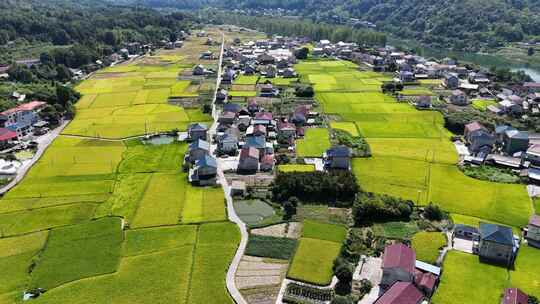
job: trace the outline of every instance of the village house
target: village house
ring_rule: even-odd
[[[495,136],[490,133],[484,126],[477,122],[473,122],[466,125],[464,131],[464,136],[467,144],[468,144],[470,152],[474,155],[482,154],[486,156],[490,153],[496,141]]]
[[[237,117],[236,113],[232,112],[222,112],[218,119],[218,122],[222,124],[230,125],[234,123]]]
[[[255,115],[255,119],[253,123],[254,124],[260,124],[268,126],[272,124],[273,120],[273,116],[272,113],[268,112],[257,112]]]
[[[287,122],[280,122],[278,125],[278,131],[280,135],[281,136],[282,136],[289,139],[294,138],[296,134],[296,127],[294,124]]]
[[[205,66],[198,64],[200,65],[196,65],[193,69],[192,74],[196,76],[201,76],[206,74],[207,72],[207,70],[203,67]]]
[[[272,154],[265,154],[262,158],[260,164],[260,171],[266,172],[270,172],[273,171],[275,163],[274,155]]]
[[[263,125],[258,124],[258,125],[250,125],[246,131],[246,136],[265,136],[267,135],[267,131],[265,126]]]
[[[296,107],[294,112],[291,116],[291,122],[298,126],[302,126],[306,124],[308,115],[310,111],[310,107],[305,105],[304,105]]]
[[[252,115],[257,112],[259,111],[259,107],[257,101],[254,99],[250,99],[248,103],[247,109]]]
[[[201,139],[203,140],[207,140],[207,136],[208,128],[205,124],[197,123],[193,124],[191,124],[188,128],[188,138],[193,141]]]
[[[506,288],[504,292],[503,296],[501,300],[501,304],[529,304],[528,297],[524,292],[517,288]]]
[[[352,154],[350,148],[343,146],[334,146],[326,151],[323,156],[324,164],[325,169],[330,170],[350,170],[351,166],[351,158]]]
[[[265,69],[265,71],[261,74],[267,78],[274,78],[276,77],[278,72],[277,68],[273,65],[268,65]]]
[[[456,75],[452,74],[445,74],[443,80],[443,85],[448,89],[454,90],[458,88],[459,86],[459,79]]]
[[[228,103],[223,105],[223,112],[232,112],[236,114],[237,115],[239,114],[242,108],[241,105],[234,103]]]
[[[192,142],[189,146],[189,151],[186,155],[186,162],[193,164],[198,160],[202,158],[210,153],[210,143],[204,140],[199,139]]]
[[[415,261],[416,257],[414,250],[407,246],[401,243],[396,243],[385,248],[382,265],[383,273],[381,283],[380,282],[381,289],[386,290],[392,286],[395,282],[413,282],[414,280]]]
[[[279,94],[279,90],[274,88],[272,84],[264,84],[260,86],[260,90],[259,95],[261,97],[268,97],[272,98],[273,97],[277,97]]]
[[[217,163],[215,158],[207,154],[197,160],[196,160],[194,168],[191,169],[189,176],[190,176],[189,180],[192,184],[201,186],[205,186],[216,185],[217,167]]]
[[[529,160],[530,166],[540,168],[540,144],[534,144],[530,146],[529,147],[526,152],[526,158],[528,162]]]
[[[228,91],[224,89],[221,89],[217,91],[216,97],[216,101],[219,103],[225,103],[227,101],[228,97]]]
[[[454,227],[452,235],[453,238],[458,238],[470,240],[475,240],[479,238],[479,232],[477,228],[467,225],[460,224],[456,224]]]
[[[232,134],[226,133],[224,134],[218,138],[218,151],[224,154],[231,155],[236,155],[238,148],[238,137]]]
[[[469,101],[467,96],[463,91],[459,90],[453,90],[451,95],[450,96],[450,102],[455,105],[460,106],[465,106],[469,104]]]
[[[408,83],[415,82],[416,78],[415,80],[414,72],[413,74],[411,71],[403,71],[399,72],[399,78],[400,82],[404,83]]]
[[[4,128],[0,128],[0,149],[4,149],[8,148],[13,145],[13,142],[17,140],[17,133],[11,130]]]
[[[46,106],[46,103],[41,101],[33,101],[28,103],[22,104],[18,106],[5,111],[0,114],[6,118],[5,124],[4,124],[6,128],[17,133],[17,137],[20,138],[29,135],[33,132],[33,125],[39,121],[39,114],[42,109]]]
[[[527,150],[529,146],[529,133],[525,131],[520,131],[510,128],[504,132],[502,138],[503,142],[503,150],[506,154],[511,156],[518,152],[523,152]]]
[[[415,269],[415,275],[414,273],[416,287],[426,295],[426,296],[431,297],[435,291],[439,278],[440,273],[440,269],[438,269],[437,274],[428,271],[424,272],[418,269],[418,264],[423,262],[416,261],[416,265],[417,269]],[[425,264],[428,265],[430,264]]]
[[[286,78],[293,78],[297,77],[296,71],[292,68],[286,68],[283,72],[283,77]]]
[[[478,248],[478,254],[481,260],[484,260],[502,264],[508,266],[512,265],[517,251],[517,246],[514,241],[512,229],[509,227],[488,223],[480,223],[479,229],[480,237]]]
[[[238,166],[237,171],[238,173],[247,174],[253,174],[257,172],[259,168],[259,159],[260,157],[259,150],[253,147],[243,147],[240,153],[240,157]]]
[[[237,75],[236,71],[235,70],[230,68],[226,68],[222,76],[222,83],[227,84],[232,84],[235,79],[236,79]]]
[[[376,300],[375,304],[418,304],[422,303],[425,299],[424,295],[415,286],[415,285],[409,282],[397,282],[392,285],[388,291],[384,293],[381,297]]]
[[[200,58],[200,59],[205,60],[212,60],[214,59],[213,52],[208,50],[209,51],[205,51],[201,53]]]
[[[540,248],[540,216],[538,215],[533,215],[530,219],[525,233],[525,237],[527,240],[529,245],[533,246],[534,247]]]

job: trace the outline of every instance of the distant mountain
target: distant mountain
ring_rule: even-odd
[[[238,0],[234,1],[226,0],[120,0],[126,3],[137,3],[154,7],[163,7],[183,9],[194,9],[208,7],[227,9],[241,9],[251,13],[276,13],[300,16],[318,21],[364,25],[356,20],[372,22],[380,29],[402,38],[413,39],[435,47],[465,50],[476,50],[501,46],[505,43],[529,40],[540,40],[540,0],[373,0]]]

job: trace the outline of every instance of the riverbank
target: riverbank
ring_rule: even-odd
[[[388,45],[399,47],[403,47],[414,50],[416,54],[428,58],[432,57],[437,59],[441,59],[447,57],[458,59],[462,62],[477,64],[484,67],[489,68],[495,66],[508,68],[513,71],[521,70],[528,74],[535,81],[540,82],[540,52],[536,52],[531,58],[527,57],[523,50],[513,47],[508,47],[502,48],[493,53],[477,53],[456,51],[445,49],[440,49],[424,46],[414,41],[398,39],[394,37],[388,37]]]

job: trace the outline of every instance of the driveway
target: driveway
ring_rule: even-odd
[[[378,299],[380,291],[379,285],[381,281],[383,272],[381,267],[382,265],[382,259],[374,257],[364,257],[361,261],[355,270],[353,277],[353,281],[360,281],[366,279],[371,282],[373,287],[370,292],[361,299],[357,304],[372,304]]]

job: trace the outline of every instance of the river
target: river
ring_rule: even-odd
[[[528,74],[535,82],[540,82],[540,66],[530,66],[522,62],[518,62],[501,56],[483,53],[476,53],[453,51],[445,49],[438,49],[421,46],[414,42],[399,40],[400,39],[389,38],[389,44],[409,48],[414,49],[417,54],[428,58],[432,57],[434,58],[441,59],[446,57],[455,58],[463,62],[468,62],[480,65],[487,68],[494,66],[501,67],[506,67],[513,71],[521,70]]]

